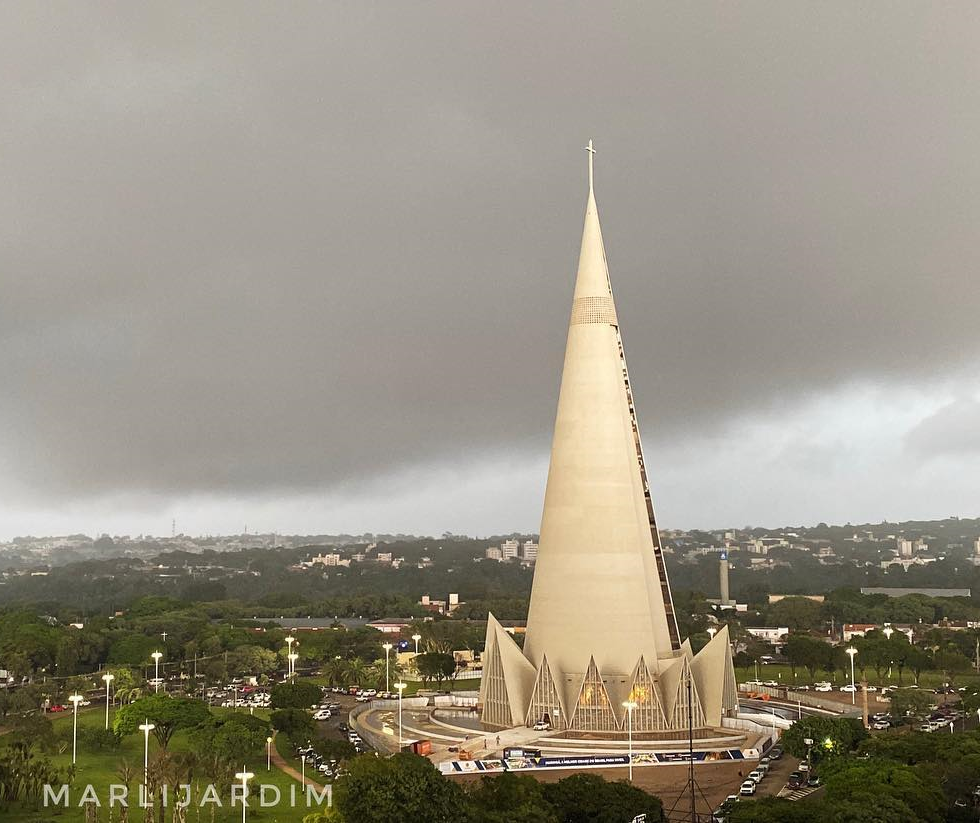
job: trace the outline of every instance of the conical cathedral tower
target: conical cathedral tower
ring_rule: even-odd
[[[593,186],[593,148],[589,142],[589,191],[569,328],[524,648],[522,653],[493,617],[489,620],[481,699],[484,722],[507,727],[546,719],[555,728],[613,732],[624,728],[627,701],[634,704],[634,730],[686,728],[692,716],[697,725],[721,725],[721,717],[738,711],[727,629],[721,632],[694,658],[687,643],[681,644],[651,498],[621,334],[613,298]],[[688,710],[688,694],[697,704]]]

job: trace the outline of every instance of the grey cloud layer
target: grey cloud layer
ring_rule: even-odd
[[[584,198],[584,140],[596,139],[599,206],[646,440],[679,441],[738,416],[791,404],[854,380],[916,384],[959,371],[978,357],[980,170],[980,11],[972,4],[865,6],[795,4],[539,4],[505,11],[490,4],[239,4],[89,5],[9,5],[0,59],[0,489],[41,502],[128,489],[187,494],[343,486],[400,466],[546,448],[553,416]]]

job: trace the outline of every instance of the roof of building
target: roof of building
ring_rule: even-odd
[[[862,587],[860,590],[863,595],[882,594],[891,597],[899,597],[916,594],[932,597],[971,597],[971,589],[967,588],[921,588],[877,587]]]

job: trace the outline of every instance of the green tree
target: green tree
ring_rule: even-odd
[[[348,776],[335,787],[335,804],[347,823],[448,823],[461,819],[465,804],[465,797],[459,786],[443,777],[427,759],[412,754],[400,753],[390,758],[359,757],[350,762]]]
[[[321,701],[323,694],[320,687],[311,683],[297,683],[293,684],[276,684],[271,691],[271,704],[274,709],[294,708],[299,709],[308,709]]]
[[[311,738],[315,735],[315,724],[309,712],[301,709],[288,708],[273,711],[270,716],[270,721],[273,727],[291,739],[300,740]]]
[[[650,821],[661,820],[662,803],[658,798],[624,781],[610,782],[594,774],[579,773],[544,786],[544,795],[558,813],[558,819],[566,823],[621,823],[642,814]]]
[[[892,715],[898,718],[920,718],[928,712],[933,704],[934,696],[931,692],[909,688],[893,690],[890,694],[891,702],[890,706]]]
[[[209,721],[195,728],[191,733],[191,738],[195,752],[210,756],[214,756],[235,763],[254,758],[264,751],[270,731],[269,721],[244,713],[233,713],[219,717],[212,715]]]
[[[750,802],[733,803],[727,818],[728,823],[823,823],[826,819],[824,810],[811,802],[801,803],[784,799],[769,797]]]
[[[245,645],[235,648],[228,656],[228,665],[231,670],[243,675],[266,675],[276,671],[278,660],[276,653],[256,645]]]
[[[844,754],[854,749],[868,735],[860,720],[820,715],[805,717],[795,721],[782,737],[783,747],[789,752],[798,757],[806,757],[809,747],[813,761]],[[814,743],[811,748],[805,742],[806,739],[813,739]]]
[[[821,604],[804,597],[785,597],[774,604],[768,609],[767,616],[768,624],[775,626],[786,626],[792,631],[809,631],[820,628],[823,623],[821,612]]]
[[[546,798],[542,783],[529,776],[506,772],[496,777],[484,777],[470,789],[468,796],[470,808],[469,823],[560,823],[554,808]]]
[[[173,734],[180,729],[190,729],[207,721],[211,715],[209,709],[198,699],[175,697],[163,694],[153,694],[139,699],[118,709],[113,722],[113,728],[120,736],[134,733],[138,730],[138,726],[147,720],[155,726],[152,732],[162,749],[166,749]]]
[[[790,661],[795,677],[795,670],[798,665],[806,668],[810,676],[811,680],[815,678],[817,669],[826,663],[831,655],[829,645],[822,640],[802,634],[790,634],[783,648],[783,654]]]
[[[890,798],[906,805],[916,816],[911,819],[925,823],[943,823],[946,801],[937,781],[927,776],[921,771],[903,764],[872,759],[867,761],[842,760],[827,767],[822,773],[826,789],[826,805],[830,810],[847,803],[863,804],[874,807],[881,804],[884,798]],[[902,820],[908,818],[888,818]]]
[[[453,677],[456,672],[456,663],[453,655],[439,652],[428,652],[419,655],[413,659],[423,683],[429,683],[434,680],[440,687],[446,679]]]

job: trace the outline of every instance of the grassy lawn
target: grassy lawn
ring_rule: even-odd
[[[795,680],[791,669],[788,665],[766,664],[758,666],[758,678],[756,678],[756,666],[736,668],[736,677],[740,684],[753,679],[777,681],[781,686],[808,685],[821,681],[828,681],[838,688],[850,682],[850,676],[843,677],[839,671],[831,675],[819,670],[813,680],[805,668],[798,668]],[[897,670],[893,669],[891,678],[884,670],[880,679],[870,667],[865,673],[869,685],[882,686],[912,685],[915,681],[913,673],[905,669],[900,684]],[[940,671],[924,671],[919,678],[918,685],[923,688],[936,688],[942,686],[946,680]],[[957,687],[972,685],[980,682],[980,676],[975,673],[958,674],[953,681],[953,685]],[[858,682],[863,678],[860,668],[856,666],[855,675]]]
[[[134,807],[139,784],[142,778],[143,748],[142,734],[125,737],[117,751],[86,751],[79,742],[76,779],[73,786],[69,808],[53,807],[36,811],[19,805],[0,811],[0,821],[14,823],[83,823],[84,814],[77,804],[85,785],[91,783],[104,803],[108,797],[108,784],[121,782],[116,772],[124,759],[138,772],[129,790],[134,801],[130,809],[130,820],[134,823],[143,823],[143,810]],[[263,808],[251,806],[248,811],[248,820],[258,823],[299,823],[309,811],[302,802],[299,783],[274,767],[267,772],[265,752],[244,764],[256,776],[250,783],[256,791],[259,784],[276,785],[283,796],[280,806]],[[215,823],[234,823],[241,820],[241,806],[230,807],[230,794],[219,790],[223,807],[216,808]],[[86,727],[102,728],[104,721],[104,712],[95,709],[80,712],[78,719],[79,729]],[[199,808],[193,805],[187,810],[187,823],[208,823],[211,819],[210,805]],[[169,749],[174,752],[189,750],[187,733],[177,732],[171,740]],[[72,716],[67,714],[52,718],[56,731],[71,730]],[[72,759],[70,743],[65,753],[50,756],[58,767],[67,767]],[[289,807],[290,787],[296,785],[297,808]],[[150,761],[159,748],[152,735],[150,741]],[[103,804],[98,820],[102,823],[108,819],[108,808]],[[118,807],[113,813],[113,821],[119,820]],[[9,736],[3,736],[0,745],[9,742]],[[203,777],[195,785],[207,783]],[[171,810],[167,815],[168,823],[172,814]],[[214,709],[216,713],[229,710]]]

